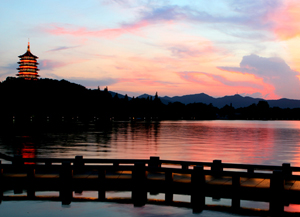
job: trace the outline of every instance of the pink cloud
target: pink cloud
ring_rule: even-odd
[[[206,42],[198,44],[193,45],[195,46],[179,45],[174,45],[170,47],[169,48],[169,49],[172,53],[172,55],[178,57],[182,58],[193,57],[197,57],[206,56],[210,54],[216,53],[221,51],[219,48],[215,47],[211,41],[206,41]]]
[[[57,68],[60,68],[68,65],[73,64],[79,63],[87,61],[88,60],[80,60],[68,61],[64,62],[56,61],[45,59],[40,61],[39,62],[39,68],[42,70],[53,70]]]
[[[287,39],[295,37],[300,36],[300,27],[299,23],[300,17],[300,6],[299,1],[295,1],[291,0],[292,1],[286,1],[276,10],[271,10],[267,16],[266,16],[268,20],[272,21],[273,25],[272,26],[272,30],[279,38],[283,39]]]
[[[64,67],[64,66],[68,65],[67,63],[63,62],[56,61],[50,60],[44,59],[46,60],[43,60],[39,61],[39,68],[43,70],[52,70],[56,68]]]
[[[56,24],[53,24],[48,27],[50,28],[43,28],[44,31],[51,34],[56,35],[65,35],[82,36],[99,37],[110,38],[114,38],[118,37],[123,34],[131,33],[134,34],[138,34],[138,30],[148,25],[148,21],[140,21],[140,22],[128,25],[122,25],[121,28],[106,29],[98,30],[91,30],[84,27],[76,27],[68,25],[64,26],[60,26]]]
[[[177,75],[182,79],[189,82],[198,84],[203,85],[212,85],[212,83],[210,83],[201,79],[198,78],[197,75],[206,75],[206,73],[200,72],[177,72]]]

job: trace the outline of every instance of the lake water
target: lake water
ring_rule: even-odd
[[[81,127],[45,130],[41,129],[35,130],[26,129],[22,130],[18,129],[11,132],[5,132],[0,135],[0,152],[10,155],[19,154],[25,157],[74,157],[81,154],[84,158],[92,158],[147,159],[151,156],[158,156],[162,159],[175,160],[203,161],[208,162],[218,159],[228,163],[237,163],[279,165],[290,162],[292,166],[300,166],[300,121],[162,121],[160,122],[113,122],[109,125],[104,127],[91,126],[87,128]],[[105,216],[117,216],[129,212],[128,216],[139,216],[142,211],[148,214],[142,216],[161,216],[157,214],[166,212],[164,216],[172,215],[178,213],[178,216],[185,216],[192,211],[188,209],[167,207],[157,207],[152,209],[147,205],[141,209],[124,205],[100,203],[101,209],[89,209]],[[67,210],[64,215],[75,215],[77,209],[87,206],[98,206],[93,203],[72,203],[71,208],[65,209],[61,207],[57,210]],[[8,207],[13,203],[24,203],[28,206],[36,206],[38,202],[3,202],[0,207],[10,212]],[[219,216],[211,211],[206,211],[200,216]],[[46,206],[53,203],[40,202],[38,206]],[[162,210],[157,213],[152,210]],[[225,214],[229,216],[235,215]]]

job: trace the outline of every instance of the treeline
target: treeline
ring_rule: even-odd
[[[16,78],[8,78],[0,84],[1,103],[0,112],[0,119],[1,123],[14,122],[33,122],[37,123],[52,122],[75,122],[79,121],[85,123],[92,122],[100,122],[114,120],[196,120],[233,119],[252,120],[296,120],[300,119],[300,108],[294,109],[283,109],[276,107],[270,108],[267,102],[263,101],[244,108],[235,108],[230,105],[227,105],[220,109],[211,104],[207,105],[202,103],[183,104],[179,102],[171,103],[166,105],[161,102],[157,94],[153,97],[143,98],[135,98],[129,99],[126,94],[124,98],[119,98],[117,93],[113,98],[106,88],[100,91],[100,88],[92,90],[77,84],[71,83],[65,80],[40,79],[36,81],[27,81]]]

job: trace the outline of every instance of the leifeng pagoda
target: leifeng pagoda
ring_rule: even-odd
[[[37,67],[38,63],[37,62],[38,57],[34,55],[30,52],[30,44],[28,41],[28,45],[27,52],[22,55],[18,56],[20,58],[20,62],[18,62],[19,66],[20,67],[16,69],[19,70],[17,76],[26,80],[37,80],[38,76],[39,77],[38,73],[39,69]]]

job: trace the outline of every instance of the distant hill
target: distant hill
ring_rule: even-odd
[[[118,94],[118,98],[123,99],[121,98],[125,98],[125,95],[111,91],[108,91],[111,95],[113,97],[117,94]],[[131,97],[128,96],[128,99],[131,100]]]
[[[164,97],[159,97],[162,103],[166,104],[166,105],[171,102],[174,102],[168,99],[170,98],[166,96]],[[155,96],[150,95],[146,94],[143,94],[137,97],[138,98],[147,98],[147,97],[151,98],[151,96],[153,100]]]
[[[161,98],[166,99],[172,102],[180,102],[184,104],[187,104],[197,102],[195,103],[200,102],[206,104],[211,104],[209,103],[215,104],[216,100],[216,99],[206,94],[202,93],[198,94],[196,94],[180,96],[168,97],[166,96]]]
[[[267,100],[268,104],[269,102],[270,107],[288,108],[300,108],[300,100],[296,100],[283,98],[282,99],[276,100]]]
[[[216,98],[210,96],[204,93],[199,93],[201,94],[197,94],[178,96],[170,97],[166,96],[162,97],[159,97],[164,104],[168,104],[170,102],[180,102],[184,104],[195,103],[201,103],[208,104],[212,103],[213,106],[220,108],[224,107],[226,105],[232,105],[234,108],[247,107],[253,104],[257,104],[260,100],[261,101],[265,99],[259,98],[253,98],[248,96],[244,97],[240,95],[236,94],[231,96],[227,96]],[[289,108],[300,108],[300,100],[296,100],[283,98],[282,99],[276,100],[265,100],[269,103],[270,107]],[[152,95],[144,94],[140,96],[138,97],[140,98],[146,98]]]

